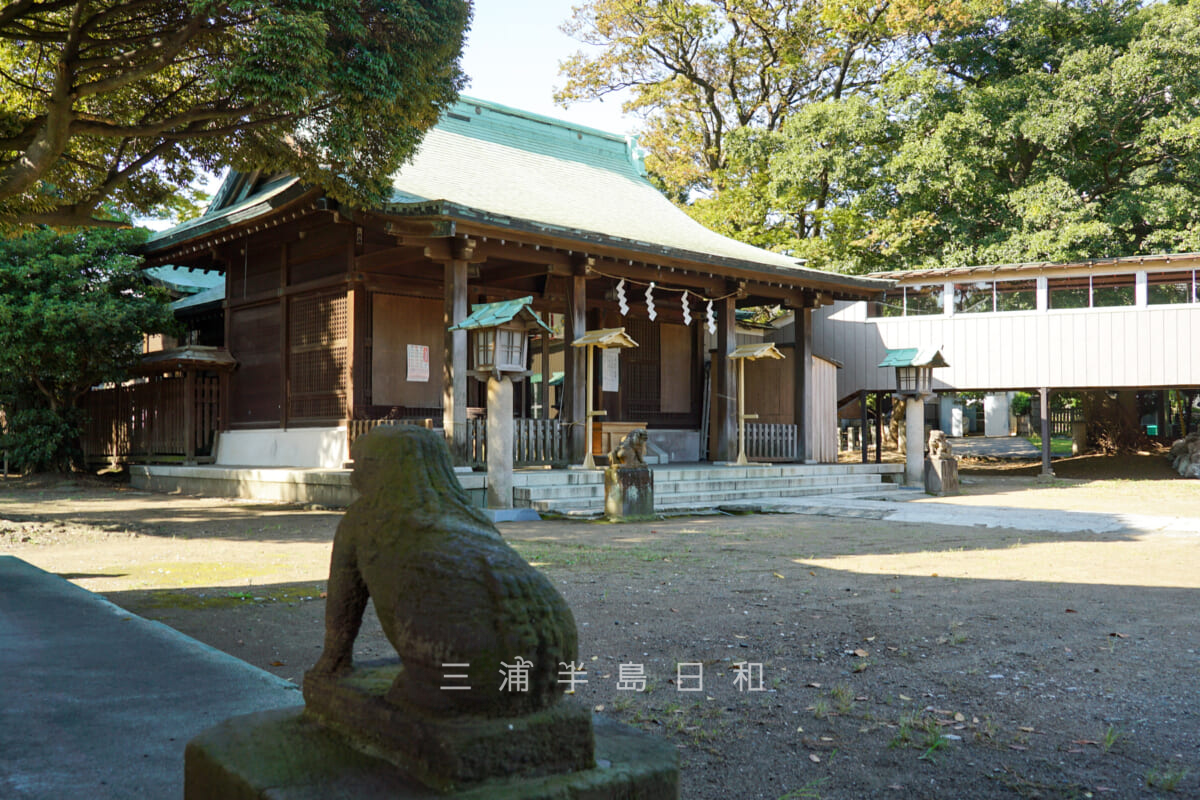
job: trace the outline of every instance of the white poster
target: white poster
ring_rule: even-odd
[[[429,360],[429,346],[408,344],[407,349],[407,382],[428,382],[430,377]]]
[[[619,348],[607,348],[602,350],[602,392],[619,392]]]

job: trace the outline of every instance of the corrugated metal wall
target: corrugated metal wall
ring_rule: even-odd
[[[866,319],[864,303],[839,303],[814,311],[814,350],[845,364],[838,376],[838,398],[860,390],[891,390],[895,380],[891,370],[876,367],[889,348],[938,346],[950,366],[933,371],[934,389],[981,390],[1014,390],[1046,386],[1060,388],[1179,387],[1200,385],[1200,306],[1172,306],[1128,308],[899,317]]]

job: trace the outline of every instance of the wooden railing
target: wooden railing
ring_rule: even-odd
[[[746,423],[746,453],[748,458],[769,461],[795,461],[798,457],[798,426],[793,424]]]
[[[519,418],[514,420],[514,467],[538,466],[565,466],[568,462],[567,426],[558,420]],[[487,461],[486,441],[487,435],[487,419],[467,419],[466,462],[472,466],[485,468]]]
[[[361,419],[349,420],[347,424],[348,440],[347,446],[351,447],[356,439],[378,426],[401,425],[413,425],[430,429],[434,429],[434,418],[401,418],[399,419]]]
[[[153,377],[145,382],[94,390],[85,395],[82,404],[85,420],[81,441],[85,458],[91,461],[123,461],[131,459],[161,460],[206,460],[211,458],[219,411],[219,379],[215,377],[187,376]]]

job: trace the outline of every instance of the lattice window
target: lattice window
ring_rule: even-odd
[[[294,419],[339,419],[347,416],[346,379],[348,352],[347,297],[342,292],[291,298],[289,310],[289,418]]]
[[[628,334],[640,346],[624,350],[621,355],[623,369],[621,390],[625,401],[625,417],[629,419],[641,419],[660,412],[660,342],[659,329],[656,323],[648,320],[626,318],[625,325]]]

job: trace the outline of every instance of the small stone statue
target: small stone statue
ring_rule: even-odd
[[[945,434],[942,430],[935,429],[930,432],[928,442],[929,459],[953,459],[952,447]]]
[[[352,649],[369,598],[373,600],[381,625],[404,666],[385,695],[390,704],[425,712],[513,717],[550,707],[561,698],[564,687],[558,681],[562,663],[572,664],[577,658],[577,630],[570,608],[549,581],[510,547],[485,515],[473,506],[455,476],[444,441],[432,431],[410,426],[380,426],[354,442],[352,483],[362,496],[348,508],[334,538],[328,593],[324,650],[311,674],[339,677],[352,671]],[[527,691],[497,691],[505,665],[518,665],[518,658],[527,663]],[[440,691],[447,671],[462,675],[472,691]]]
[[[616,448],[609,453],[609,466],[641,467],[646,465],[645,457],[647,449],[648,434],[646,430],[639,428],[632,431],[623,438]]]

